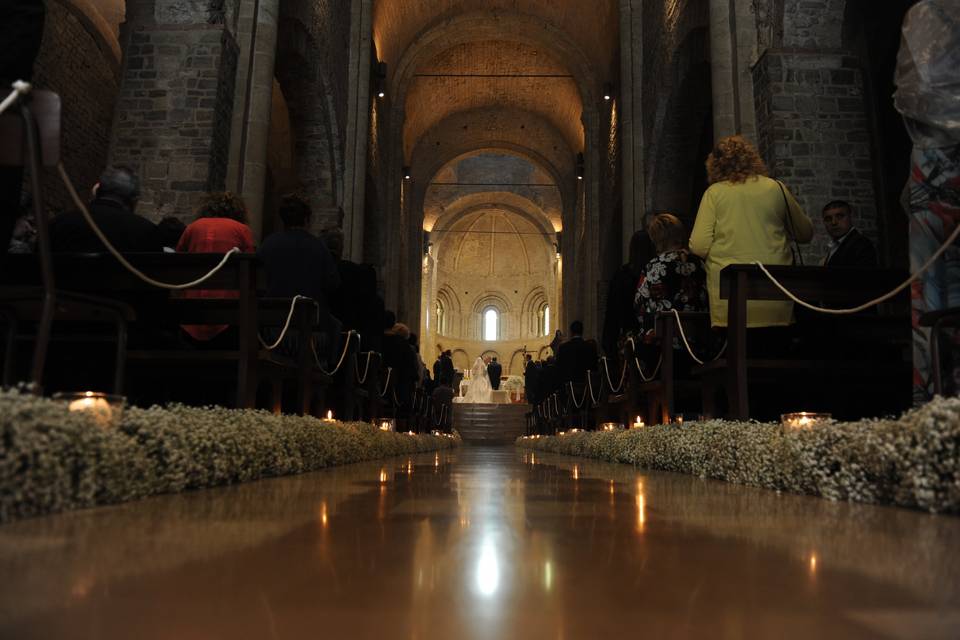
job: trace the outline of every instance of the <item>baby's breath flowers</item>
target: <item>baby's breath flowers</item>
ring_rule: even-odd
[[[827,421],[808,429],[784,432],[779,424],[714,420],[691,423],[649,426],[639,430],[569,434],[565,436],[519,439],[519,447],[631,464],[643,468],[670,471],[791,492],[823,496],[829,499],[878,504],[891,504],[933,512],[960,513],[960,398],[937,399],[896,419],[871,419],[846,423]]]
[[[64,510],[125,501],[162,493],[177,492],[310,471],[330,466],[452,447],[459,442],[457,438],[386,433],[365,422],[331,422],[303,416],[278,416],[262,411],[175,405],[145,409],[127,408],[117,429],[101,429],[83,412],[69,412],[64,404],[14,390],[0,392],[0,522]]]

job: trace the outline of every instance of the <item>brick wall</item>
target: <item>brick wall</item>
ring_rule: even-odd
[[[223,25],[207,24],[178,26],[148,25],[134,25],[127,48],[123,82],[118,103],[119,115],[114,130],[112,161],[138,167],[143,181],[143,192],[138,212],[154,219],[171,214],[188,221],[206,192],[224,189],[237,59],[237,46],[230,32]]]
[[[872,240],[877,241],[877,221],[869,127],[865,112],[863,93],[863,80],[857,59],[846,55],[814,52],[786,52],[773,50],[766,53],[754,69],[754,78],[760,149],[773,175],[785,182],[814,221],[817,232],[813,247],[804,251],[807,263],[821,260],[825,254],[828,239],[820,221],[822,205],[833,199],[844,199],[854,204],[854,224]]]
[[[119,83],[119,62],[96,32],[89,30],[72,11],[57,0],[48,3],[42,47],[35,66],[34,84],[39,88],[50,89],[59,93],[62,99],[62,156],[67,170],[80,193],[88,193],[106,162],[109,143],[110,130]],[[72,209],[73,205],[59,179],[51,173],[46,178],[45,201],[53,211]]]
[[[841,46],[841,36],[847,0],[782,0],[783,32],[783,47],[819,48],[836,48]]]

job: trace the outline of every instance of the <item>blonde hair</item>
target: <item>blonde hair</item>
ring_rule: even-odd
[[[686,242],[686,232],[683,223],[675,216],[669,213],[662,213],[654,216],[648,226],[648,233],[658,254],[662,253],[672,248],[683,248]]]
[[[720,182],[727,181],[738,184],[756,176],[768,176],[768,170],[756,147],[742,136],[730,136],[719,140],[706,161],[706,166],[709,182],[713,184]]]

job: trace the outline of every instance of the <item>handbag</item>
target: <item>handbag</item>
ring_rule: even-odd
[[[781,191],[785,207],[785,227],[788,236],[792,244],[791,248],[791,252],[793,256],[793,264],[803,266],[804,264],[801,250],[793,227],[790,207],[789,202],[786,196],[784,185],[777,179],[777,183]]]

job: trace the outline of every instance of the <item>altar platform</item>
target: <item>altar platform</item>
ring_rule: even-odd
[[[453,403],[453,428],[457,430],[465,443],[480,444],[510,444],[525,433],[526,415],[531,409],[530,404],[520,403]]]

